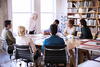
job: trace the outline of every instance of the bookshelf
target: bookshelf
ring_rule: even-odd
[[[68,9],[67,7],[68,11],[67,16],[68,19],[74,19],[75,21],[75,26],[78,27],[79,26],[79,22],[81,18],[84,18],[87,22],[87,24],[90,28],[93,34],[94,33],[95,33],[100,30],[100,0],[67,0]]]

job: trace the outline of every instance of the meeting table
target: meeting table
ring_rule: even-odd
[[[78,67],[78,49],[82,49],[91,51],[95,51],[100,52],[100,40],[97,40],[85,39],[74,38],[66,39],[67,38],[63,36],[59,36],[64,39],[65,43],[67,46],[67,50],[74,49],[75,49],[75,66]],[[28,37],[32,38],[34,44],[37,46],[41,47],[43,45],[43,41],[48,38],[50,37],[50,35],[36,34],[34,35],[28,35]]]

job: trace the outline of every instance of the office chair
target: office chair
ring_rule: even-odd
[[[55,66],[59,67],[56,65],[60,64],[64,64],[64,67],[66,67],[66,56],[65,45],[57,46],[59,45],[55,46],[45,46],[44,51],[44,62],[47,67],[49,63],[49,67],[57,67]]]
[[[8,45],[6,40],[2,39],[0,39],[0,43],[2,47],[2,51],[3,50],[9,54],[10,56],[10,60],[11,58],[12,54],[13,56],[14,45],[13,47],[14,43],[13,45]]]
[[[27,67],[28,67],[28,63],[31,62],[35,61],[34,60],[34,57],[33,59],[34,55],[32,51],[31,46],[27,45],[22,45],[18,46],[20,45],[15,45],[15,58],[17,62],[17,59],[21,59],[23,61],[27,63]],[[21,64],[20,65],[21,67]]]

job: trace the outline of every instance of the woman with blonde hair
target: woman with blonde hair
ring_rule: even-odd
[[[32,39],[24,35],[26,35],[26,30],[24,26],[19,26],[18,29],[18,36],[16,38],[16,44],[19,45],[30,45],[32,48],[33,52],[36,52],[36,48],[34,44],[33,43]]]

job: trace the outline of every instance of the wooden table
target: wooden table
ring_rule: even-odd
[[[76,63],[76,67],[78,66],[78,59],[77,61],[78,57],[78,49],[82,49],[94,51],[100,51],[100,46],[95,44],[97,43],[95,42],[100,42],[100,41],[90,40],[82,39],[84,40],[76,39],[67,39],[69,40],[64,39],[65,41],[66,46],[67,44],[67,48],[68,50],[73,49],[75,48],[75,52],[76,56],[75,55],[76,61],[75,59]],[[36,35],[27,35],[32,38],[34,44],[38,46],[42,46],[43,45],[43,41],[51,36],[49,35],[38,34]],[[62,38],[63,38],[63,37],[62,36]],[[89,42],[90,42],[90,43],[89,44]],[[92,43],[94,44],[91,44]]]
[[[81,44],[76,48],[88,50],[99,52],[100,52],[100,41],[94,40],[89,40],[84,43]]]
[[[100,52],[100,41],[92,40],[86,40],[88,41],[83,41],[84,43],[80,43],[80,45],[76,47],[76,67],[78,66],[78,59],[77,61],[78,57],[78,49],[82,49],[92,51]],[[97,45],[98,42],[99,45]],[[82,42],[82,40],[80,41]]]
[[[49,37],[51,36],[49,35],[37,34],[33,35],[26,35],[32,39],[34,44],[38,46],[42,46],[43,45],[43,41]]]

